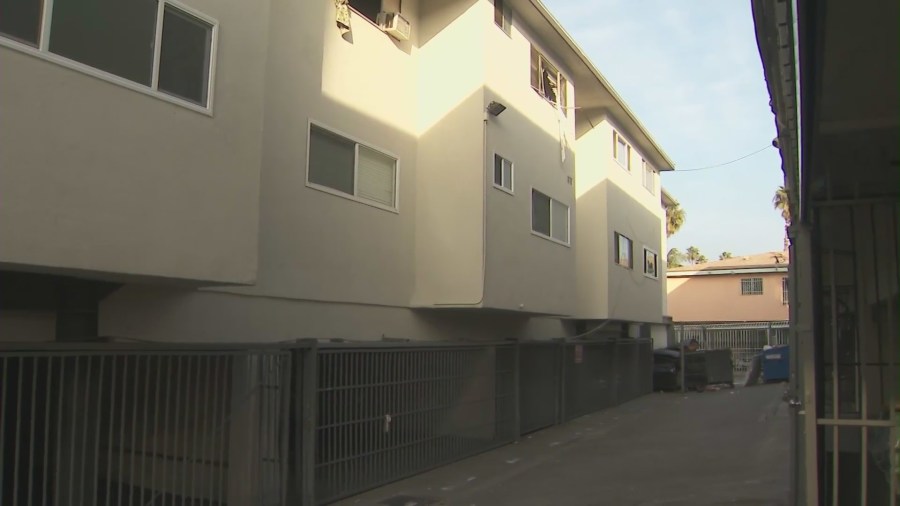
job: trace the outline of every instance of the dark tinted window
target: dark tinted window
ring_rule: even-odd
[[[208,91],[212,26],[190,15],[168,6],[164,11],[158,82],[158,89],[165,92],[205,106],[208,101]]]
[[[313,125],[310,132],[308,178],[309,182],[335,189],[351,195],[354,195],[354,177],[355,143],[351,141]]]
[[[41,6],[42,0],[0,0],[0,34],[21,42],[37,46],[40,36],[40,29],[42,10]]]
[[[377,20],[377,15],[381,10],[381,0],[350,0],[349,3],[351,7],[375,23]]]
[[[532,230],[550,237],[550,197],[532,189]]]
[[[151,82],[154,38],[158,4],[156,0],[54,0],[49,51],[138,83],[150,86]]]

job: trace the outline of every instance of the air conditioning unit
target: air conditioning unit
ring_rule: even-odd
[[[408,40],[410,36],[410,23],[398,13],[392,12],[379,12],[377,16],[377,22],[380,28],[386,33],[398,40]]]

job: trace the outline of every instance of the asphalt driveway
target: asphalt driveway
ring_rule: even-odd
[[[691,506],[720,505],[760,506],[787,505],[789,453],[789,430],[787,406],[780,400],[785,387],[777,384],[700,393],[654,393],[620,406],[523,437],[521,441],[336,503],[340,505],[439,506],[613,506],[642,505]]]

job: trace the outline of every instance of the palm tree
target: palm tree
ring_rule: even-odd
[[[723,260],[733,258],[733,254],[732,253],[728,251],[723,251],[719,256],[719,260]]]
[[[666,216],[666,231],[667,237],[670,237],[676,233],[683,225],[685,221],[686,214],[678,202],[665,206]]]
[[[686,251],[685,258],[689,264],[695,264],[702,263],[706,259],[700,252],[698,248],[694,246],[690,246]]]
[[[682,253],[676,248],[671,248],[667,254],[667,267],[670,268],[681,267],[684,257]]]
[[[789,247],[788,227],[790,226],[791,222],[790,198],[786,189],[783,185],[778,187],[773,197],[772,203],[774,208],[780,211],[785,224],[784,250],[787,251]]]

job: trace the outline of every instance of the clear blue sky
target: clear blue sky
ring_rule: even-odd
[[[676,171],[663,173],[662,185],[680,202],[688,216],[681,231],[669,239],[668,247],[683,250],[694,244],[711,260],[727,249],[736,255],[783,249],[784,222],[772,206],[771,201],[776,188],[783,183],[778,152],[774,147],[741,161],[723,167],[703,171],[678,173],[678,169],[691,169],[730,161],[767,146],[776,134],[755,37],[749,2],[714,0],[542,0],[630,106],[676,165]]]

